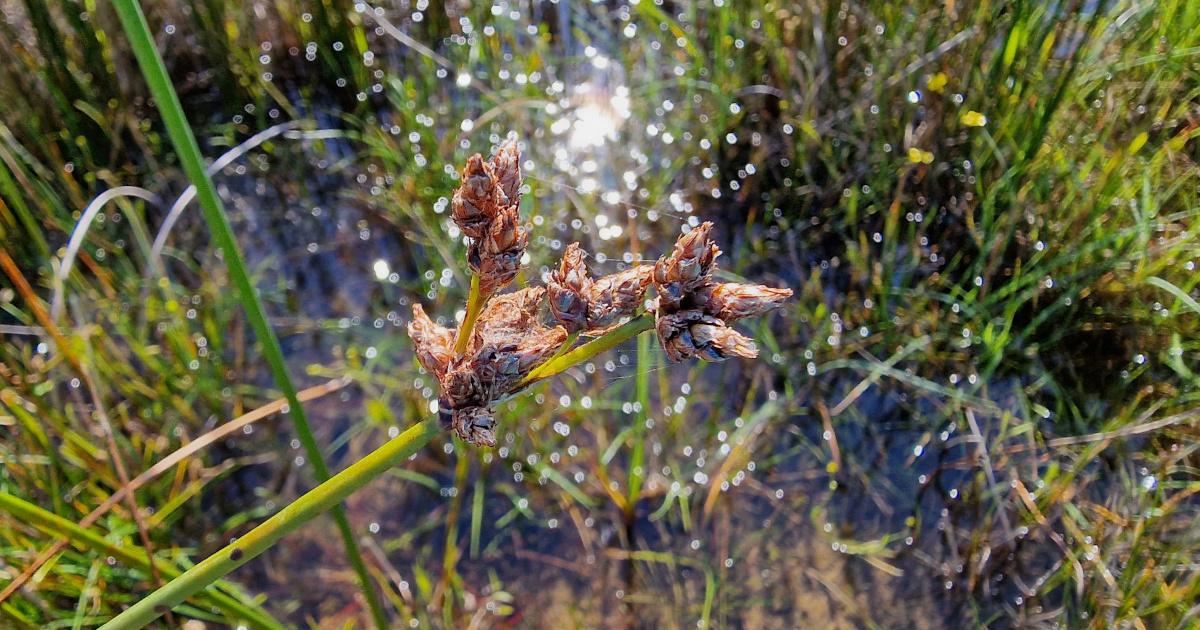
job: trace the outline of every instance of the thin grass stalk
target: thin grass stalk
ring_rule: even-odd
[[[154,42],[144,15],[136,0],[117,0],[114,5],[146,81],[156,102],[171,140],[188,177],[195,186],[203,215],[217,244],[223,252],[231,276],[238,290],[242,305],[259,341],[276,383],[288,401],[293,425],[320,482],[328,480],[330,476],[324,458],[312,432],[286,367],[282,351],[248,274],[229,222],[211,180],[206,172],[199,148]],[[343,541],[347,558],[356,573],[376,626],[381,630],[387,627],[386,617],[343,509],[333,505],[331,512]]]
[[[643,314],[609,332],[566,353],[547,362],[533,371],[521,382],[521,386],[527,386],[537,381],[551,377],[616,346],[654,327],[653,315]]]
[[[115,558],[130,567],[149,573],[153,566],[164,575],[175,577],[180,575],[179,571],[166,563],[154,560],[141,548],[131,545],[112,542],[96,532],[82,527],[67,519],[5,492],[0,492],[0,509],[36,529],[52,536],[69,538],[75,544]],[[233,619],[238,619],[265,630],[280,629],[284,627],[261,610],[257,610],[219,589],[213,589],[202,593],[196,592],[191,593],[223,611]]]
[[[649,408],[649,377],[651,369],[651,338],[640,335],[637,340],[637,356],[636,395],[639,407],[631,437],[633,449],[629,460],[628,479],[628,498],[625,515],[627,522],[632,523],[636,512],[636,506],[640,497],[645,477],[645,434]]]
[[[437,421],[430,419],[412,426],[398,436],[300,497],[242,537],[194,566],[162,588],[155,591],[104,625],[101,630],[132,630],[149,624],[168,610],[264,552],[284,536],[337,505],[348,496],[425,446],[441,430]]]
[[[48,257],[49,249],[41,227],[35,217],[35,213],[31,211],[20,192],[20,188],[8,170],[7,165],[0,164],[0,190],[3,194],[7,204],[12,208],[25,230],[26,238],[33,243],[38,253],[43,257]]]
[[[482,294],[480,287],[480,280],[478,275],[473,274],[467,304],[466,313],[462,324],[456,337],[454,350],[456,355],[461,356],[466,350],[475,324],[487,299]]]

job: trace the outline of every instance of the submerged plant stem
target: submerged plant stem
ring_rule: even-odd
[[[140,628],[152,622],[168,610],[262,553],[284,536],[337,505],[348,496],[425,446],[441,430],[436,420],[425,420],[409,428],[398,436],[300,497],[242,537],[199,563],[123,612],[103,626],[101,630],[119,630]]]
[[[206,171],[202,155],[161,57],[156,48],[148,24],[137,0],[115,0],[114,6],[142,72],[162,116],[164,125],[186,174],[196,189],[202,212],[214,240],[222,252],[231,277],[239,293],[239,299],[258,340],[275,382],[288,400],[292,423],[319,480],[323,482],[329,478],[329,472],[323,456],[309,425],[295,387],[290,378],[279,342],[267,320],[264,308],[250,279],[234,234],[214,186]],[[331,512],[344,544],[347,559],[356,573],[376,626],[381,630],[387,627],[386,617],[344,511],[339,505],[331,505]]]

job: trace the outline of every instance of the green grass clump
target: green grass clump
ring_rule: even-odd
[[[554,3],[471,6],[266,2],[254,9],[226,1],[146,2],[153,38],[207,160],[282,121],[297,125],[213,175],[297,387],[348,377],[352,385],[303,403],[330,469],[342,470],[428,415],[437,385],[416,367],[401,327],[413,300],[448,315],[463,303],[470,280],[460,239],[445,237],[455,165],[513,130],[529,140],[529,195],[521,210],[536,226],[526,281],[534,284],[576,233],[605,272],[654,254],[688,221],[716,221],[726,274],[797,289],[787,312],[752,326],[767,361],[672,370],[644,336],[499,406],[499,448],[486,453],[441,439],[346,501],[371,580],[390,623],[715,626],[1026,625],[1189,627],[1197,615],[1196,518],[1197,300],[1197,115],[1200,8],[1194,3],[887,2],[816,5],[786,2],[640,3],[603,9]],[[34,292],[23,295],[13,274],[0,275],[0,493],[76,524],[122,486],[96,410],[103,408],[130,478],[216,427],[276,399],[264,354],[194,207],[168,237],[159,272],[149,248],[170,204],[188,183],[109,4],[19,2],[1,26],[0,88],[11,106],[0,109],[0,229],[5,251]],[[0,606],[3,623],[24,627],[100,625],[185,568],[266,520],[312,485],[310,458],[291,447],[292,429],[273,415],[177,464],[116,505],[67,546]],[[243,586],[207,592],[291,625],[369,623],[370,614],[337,538],[316,526],[299,529],[227,579]],[[62,349],[36,314],[49,311],[64,250],[89,201],[122,184],[153,190],[162,204],[121,196],[96,216],[63,283]],[[61,535],[8,508],[0,516],[0,590]],[[224,623],[244,614],[199,598],[174,616]],[[155,558],[160,579],[104,548]],[[95,377],[98,399],[90,393],[68,355]]]

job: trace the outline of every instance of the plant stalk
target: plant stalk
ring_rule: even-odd
[[[482,310],[483,304],[487,299],[481,293],[479,276],[473,274],[467,304],[465,317],[456,337],[454,349],[455,355],[462,356],[466,350],[476,322]]]
[[[114,5],[136,58],[162,116],[164,124],[186,173],[196,189],[202,212],[214,239],[223,254],[231,276],[237,288],[242,305],[259,341],[276,383],[288,401],[292,423],[312,465],[319,483],[329,479],[329,470],[307,420],[295,387],[288,373],[281,348],[251,281],[223,206],[206,171],[199,147],[154,42],[148,25],[137,0],[115,0]],[[333,506],[331,512],[343,541],[348,561],[356,573],[376,626],[381,630],[387,627],[386,615],[367,570],[349,523],[341,506]]]
[[[426,445],[441,430],[436,420],[426,420],[414,426],[300,497],[244,536],[199,563],[104,625],[100,630],[121,630],[139,628],[152,621],[171,608],[265,551],[284,536],[326,511],[332,509],[349,495]],[[653,315],[643,314],[600,337],[578,347],[548,363],[525,379],[523,386],[560,373],[654,327]]]
[[[337,505],[348,496],[425,446],[440,430],[437,421],[430,419],[412,426],[398,436],[300,497],[242,537],[189,569],[163,587],[155,591],[102,626],[102,630],[130,630],[147,625],[168,610],[264,552],[284,536]]]
[[[551,377],[614,347],[654,327],[654,317],[650,314],[642,314],[617,328],[562,355],[552,359],[530,372],[520,383],[520,387],[525,387],[537,381]]]

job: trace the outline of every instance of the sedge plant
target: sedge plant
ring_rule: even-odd
[[[669,360],[676,362],[691,358],[720,362],[730,357],[755,358],[759,349],[751,339],[729,326],[736,320],[762,314],[781,305],[792,293],[790,289],[716,281],[714,274],[721,251],[711,237],[713,225],[705,222],[680,237],[671,252],[652,264],[634,265],[613,274],[593,279],[585,263],[586,255],[577,243],[570,245],[546,286],[502,292],[519,274],[530,234],[519,215],[522,184],[518,143],[511,136],[489,161],[477,154],[469,158],[453,200],[453,220],[468,238],[468,261],[473,274],[463,322],[454,331],[436,323],[415,303],[408,329],[418,362],[440,382],[439,420],[429,419],[416,424],[302,496],[244,536],[200,562],[113,619],[104,628],[140,628],[260,554],[301,525],[339,505],[347,496],[421,449],[445,428],[469,444],[491,448],[496,442],[493,404],[584,362],[653,328]],[[657,297],[646,299],[651,286]]]

